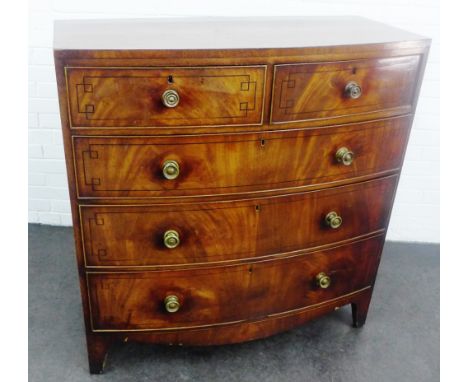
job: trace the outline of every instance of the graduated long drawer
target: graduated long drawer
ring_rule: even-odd
[[[385,229],[397,180],[397,175],[372,181],[335,188],[292,195],[243,201],[190,204],[122,206],[81,206],[80,211],[85,257],[87,266],[126,266],[181,265],[229,261],[278,254],[288,251],[301,250],[353,238]]]
[[[225,267],[173,271],[141,272],[87,273],[93,330],[171,330],[185,328],[227,324],[241,321],[258,319],[297,309],[306,309],[356,291],[371,287],[380,256],[383,240],[383,236],[373,238],[327,250],[310,253],[287,259]],[[173,304],[168,306],[167,297],[173,298]]]
[[[386,120],[322,129],[256,134],[215,135],[170,137],[73,137],[78,196],[82,198],[131,197],[152,197],[218,195],[296,187],[356,178],[362,176],[398,170],[402,162],[405,143],[409,134],[410,116]],[[165,165],[172,162],[175,177],[166,178]],[[343,150],[348,153],[347,161],[340,160],[339,153]]]

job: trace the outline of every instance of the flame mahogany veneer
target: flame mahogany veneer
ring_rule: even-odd
[[[234,343],[261,338],[292,328],[347,304],[351,304],[354,327],[365,323],[430,44],[428,39],[363,18],[303,18],[62,21],[55,24],[55,61],[79,273],[91,374],[102,371],[108,348],[116,341],[137,341],[183,345],[208,345]]]

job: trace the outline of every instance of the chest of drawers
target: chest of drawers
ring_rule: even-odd
[[[208,345],[234,343],[261,338],[292,328],[350,303],[354,327],[365,322],[430,43],[428,39],[359,17],[332,18],[201,19],[102,21],[60,21],[55,26],[55,60],[79,273],[91,373],[101,373],[108,348],[116,341],[141,341],[178,345]]]

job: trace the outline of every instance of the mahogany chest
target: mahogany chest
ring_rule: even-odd
[[[426,38],[359,17],[329,18],[182,19],[99,21],[58,21],[55,27],[55,60],[78,265],[91,373],[101,373],[108,347],[116,341],[142,341],[178,345],[208,345],[234,343],[265,337],[294,327],[350,303],[354,326],[361,327],[365,322],[430,44]]]

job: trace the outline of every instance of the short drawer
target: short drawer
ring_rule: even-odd
[[[76,164],[78,198],[130,197],[158,197],[238,194],[255,191],[265,191],[321,184],[396,170],[400,168],[411,122],[409,116],[382,121],[363,123],[342,127],[277,133],[171,137],[73,137],[73,145]]]
[[[317,120],[325,121],[334,119],[347,118],[356,121],[385,116],[400,115],[411,112],[413,108],[414,93],[416,88],[421,57],[417,55],[404,57],[318,63],[275,65],[274,92],[271,117],[272,123],[280,123]]]
[[[219,202],[192,204],[148,205],[132,206],[81,206],[80,211],[86,266],[166,266],[222,262],[273,255],[310,248],[385,230],[397,181],[397,175],[372,181],[313,192],[243,201]]]
[[[95,273],[87,273],[93,331],[116,330],[121,331],[132,330],[172,330],[224,324],[262,318],[292,310],[306,308],[372,286],[383,242],[382,236],[339,247],[299,256],[293,258],[219,268],[210,268],[174,271]]]
[[[141,127],[233,125],[258,125],[262,123],[263,113],[264,86],[266,66],[238,66],[234,67],[153,68],[89,68],[67,67],[66,74],[71,124],[72,128],[101,127]]]

